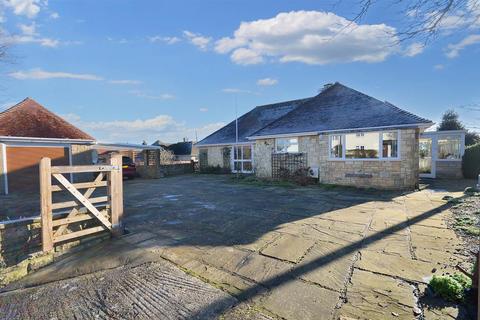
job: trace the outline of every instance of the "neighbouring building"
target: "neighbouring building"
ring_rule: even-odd
[[[46,157],[52,158],[52,165],[69,165],[92,164],[92,152],[91,147],[96,143],[94,138],[48,110],[31,98],[26,98],[25,100],[0,113],[0,194],[6,194],[16,192],[38,192],[39,177],[38,166],[41,158]],[[70,176],[71,181],[75,178]]]
[[[185,138],[184,141],[179,142],[175,143],[165,143],[159,140],[158,140],[151,145],[155,146],[159,146],[168,151],[172,152],[174,156],[174,161],[186,161],[197,160],[197,155],[192,141],[187,141]]]
[[[310,174],[318,179],[320,183],[391,189],[412,189],[417,186],[420,173],[433,177],[459,177],[461,173],[461,159],[464,147],[464,132],[443,132],[425,133],[426,129],[432,126],[433,122],[401,109],[386,101],[381,101],[339,83],[326,85],[320,93],[313,97],[259,106],[210,135],[196,144],[199,151],[200,167],[219,166],[231,172],[252,173],[265,178],[278,178],[302,168],[310,168]]]

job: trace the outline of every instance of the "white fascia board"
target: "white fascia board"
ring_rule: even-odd
[[[28,137],[24,137],[4,136],[0,136],[0,141],[7,144],[11,143],[34,144],[40,144],[44,143],[53,144],[85,144],[87,145],[95,143],[95,140],[78,139],[56,138],[50,138]]]
[[[353,128],[341,129],[331,130],[319,131],[318,134],[325,133],[343,132],[354,131],[362,131],[379,130],[397,128],[418,128],[416,127],[422,128],[429,127],[434,124],[432,123],[434,122],[430,123],[423,123],[413,124],[395,125],[385,126],[373,127]]]
[[[320,133],[318,132],[302,132],[298,133],[280,134],[273,135],[255,136],[253,136],[247,137],[248,140],[258,140],[263,139],[282,138],[292,137],[307,136],[317,135]]]

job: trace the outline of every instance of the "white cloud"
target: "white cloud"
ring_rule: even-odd
[[[25,16],[30,19],[35,18],[40,11],[41,1],[39,0],[4,0],[3,2],[5,6],[11,8],[13,11],[15,15],[20,15]]]
[[[58,79],[70,79],[85,80],[89,80],[96,81],[103,80],[102,78],[96,75],[90,74],[79,74],[64,72],[53,72],[45,71],[41,69],[37,68],[38,69],[32,69],[28,71],[20,71],[14,72],[9,74],[9,76],[19,80],[35,80]]]
[[[435,66],[434,64],[434,69],[437,70],[443,70],[445,66],[442,64],[436,64]]]
[[[181,39],[177,37],[170,37],[160,36],[156,35],[158,36],[152,36],[148,38],[151,43],[161,42],[171,45],[181,41]]]
[[[188,41],[200,49],[204,51],[207,50],[208,46],[210,43],[212,39],[211,37],[206,37],[200,34],[191,32],[187,30],[183,32],[183,34]]]
[[[41,46],[53,48],[57,47],[60,45],[60,41],[55,39],[47,38],[43,37],[39,37],[35,34],[36,35],[29,35],[25,34],[23,35],[11,35],[7,36],[2,40],[6,43],[11,44],[9,45],[22,44],[28,44],[32,43],[41,45]]]
[[[235,63],[243,65],[247,65],[258,64],[264,62],[264,60],[262,56],[257,52],[251,49],[247,48],[237,48],[239,49],[235,49],[231,55],[231,58]]]
[[[109,80],[108,82],[111,84],[128,85],[137,85],[142,83],[141,81],[137,80],[131,80],[126,79],[122,80]]]
[[[52,19],[57,19],[61,16],[56,12],[52,12],[49,17]]]
[[[320,64],[354,62],[379,62],[384,60],[390,55],[399,51],[397,43],[398,39],[395,28],[382,24],[358,24],[332,13],[313,11],[293,11],[281,13],[272,18],[246,22],[242,22],[232,37],[222,38],[216,42],[215,49],[218,53],[225,54],[229,53],[232,60],[239,64],[259,64],[267,59],[282,62],[301,62],[309,64]]]
[[[416,42],[411,44],[405,49],[404,54],[405,56],[412,57],[422,53],[424,51],[425,47],[425,45],[421,43]]]
[[[36,34],[36,25],[34,21],[33,23],[29,25],[23,24],[19,24],[19,27],[21,31],[24,35],[28,35],[32,36]]]
[[[123,38],[116,39],[116,38],[111,37],[107,37],[107,39],[108,41],[120,44],[126,44],[130,42],[127,39]]]
[[[208,112],[208,108],[200,108],[199,111],[202,112]]]
[[[469,46],[479,43],[480,43],[480,34],[473,34],[468,36],[459,42],[455,44],[449,44],[446,51],[446,56],[449,58],[456,58],[462,50]]]
[[[152,142],[158,139],[164,141],[173,142],[180,141],[185,137],[192,139],[197,135],[202,138],[224,126],[224,122],[210,123],[198,128],[189,127],[185,122],[178,121],[169,115],[158,115],[152,118],[147,119],[125,120],[101,121],[82,121],[81,117],[75,114],[67,114],[62,117],[89,133],[101,141],[110,142],[122,142],[139,143],[144,140]]]
[[[141,90],[130,90],[129,93],[141,98],[143,98],[155,100],[170,100],[175,99],[175,96],[172,94],[168,93],[164,93],[157,95],[155,95],[149,94]]]
[[[263,78],[265,79],[260,79],[257,81],[257,85],[262,86],[272,86],[277,84],[278,82],[278,80],[277,79],[267,78]]]
[[[240,93],[253,94],[255,93],[249,90],[247,90],[236,88],[225,88],[221,90],[223,91],[221,92],[228,93],[235,93],[233,94]]]

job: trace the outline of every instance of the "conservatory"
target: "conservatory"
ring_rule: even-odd
[[[420,177],[435,178],[462,178],[462,157],[464,153],[465,145],[465,131],[461,130],[457,131],[439,131],[425,132],[420,135],[419,144],[419,169]]]

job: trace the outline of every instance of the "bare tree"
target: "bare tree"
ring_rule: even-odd
[[[173,152],[169,150],[161,150],[160,153],[160,164],[172,164],[175,160],[175,156]]]
[[[454,30],[468,29],[479,24],[480,18],[480,0],[386,0],[379,1],[377,0],[360,0],[360,8],[352,20],[358,22],[365,18],[368,12],[378,5],[388,6],[392,9],[399,9],[402,14],[406,17],[405,22],[405,26],[399,30],[398,36],[400,41],[416,38],[422,39],[425,43],[437,36],[440,31],[447,29]]]

